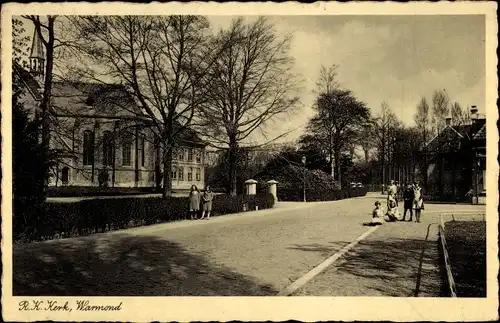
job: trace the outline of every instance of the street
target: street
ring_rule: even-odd
[[[372,228],[361,225],[370,220],[373,203],[378,199],[385,204],[384,198],[375,192],[363,197],[330,202],[302,203],[278,203],[276,209],[226,216],[205,221],[186,221],[136,228],[91,236],[14,246],[13,260],[14,284],[13,296],[32,295],[143,296],[225,296],[276,295]],[[439,296],[441,285],[437,261],[437,226],[439,213],[461,214],[465,217],[485,215],[485,206],[469,205],[428,204],[422,215],[422,223],[386,223],[366,236],[325,269],[294,291],[291,295],[368,296]]]

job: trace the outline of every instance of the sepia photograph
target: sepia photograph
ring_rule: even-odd
[[[496,47],[496,4],[427,5],[411,9],[375,11],[375,4],[351,12],[290,3],[289,11],[280,12],[277,4],[262,5],[262,10],[214,3],[199,11],[187,4],[169,12],[168,5],[107,5],[32,7],[11,5],[2,15],[2,250],[4,267],[2,304],[8,296],[10,318],[63,320],[120,319],[157,320],[166,315],[172,320],[221,320],[232,299],[244,308],[244,299],[265,304],[265,310],[300,307],[302,302],[343,300],[357,309],[356,296],[367,301],[364,313],[376,313],[379,306],[429,299],[433,309],[423,314],[407,303],[410,312],[370,319],[419,320],[442,307],[440,300],[463,302],[448,311],[481,306],[490,319],[498,318],[498,231],[498,163]],[[265,316],[253,316],[248,304],[246,319],[258,320]],[[163,313],[162,305],[181,314]],[[353,314],[351,320],[367,318]],[[440,15],[438,8],[451,8]]]

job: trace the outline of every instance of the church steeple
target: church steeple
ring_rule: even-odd
[[[30,55],[29,60],[30,58],[30,71],[35,77],[39,78],[43,81],[44,72],[45,64],[45,60],[44,45],[42,41],[35,28],[33,38]]]

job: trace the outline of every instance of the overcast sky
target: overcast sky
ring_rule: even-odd
[[[485,97],[485,16],[365,16],[347,16],[270,16],[269,20],[274,23],[278,34],[294,33],[291,55],[296,59],[296,71],[302,74],[305,79],[304,90],[299,94],[305,106],[301,114],[292,120],[287,128],[298,128],[312,112],[310,108],[314,100],[314,88],[320,66],[338,64],[338,80],[341,87],[349,89],[376,114],[380,111],[381,102],[385,100],[400,119],[407,124],[412,124],[417,103],[423,95],[430,100],[434,89],[445,89],[452,102],[457,101],[463,106],[477,105],[480,111],[484,113]],[[209,16],[214,28],[228,26],[232,17]],[[297,136],[299,132],[294,132],[290,139]]]
[[[268,16],[269,21],[274,24],[278,35],[293,33],[293,40],[290,54],[295,58],[295,70],[304,78],[303,89],[298,95],[304,106],[299,113],[285,124],[274,126],[268,132],[268,138],[290,129],[299,129],[288,136],[286,140],[296,139],[301,133],[301,128],[312,114],[311,106],[315,97],[314,91],[320,65],[339,65],[338,81],[342,87],[353,91],[357,98],[365,102],[374,115],[379,113],[381,102],[386,101],[394,112],[405,124],[412,125],[416,105],[422,96],[426,96],[430,102],[434,89],[445,89],[452,102],[457,101],[463,106],[477,105],[481,113],[485,113],[485,17],[480,15],[430,16],[417,15],[407,16],[336,16],[323,16]],[[208,16],[215,30],[229,25],[234,16]],[[247,20],[256,19],[251,16]]]

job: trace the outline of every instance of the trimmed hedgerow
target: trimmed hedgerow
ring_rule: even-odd
[[[143,187],[139,188],[131,187],[95,187],[91,186],[87,187],[77,186],[62,186],[60,187],[52,187],[48,188],[47,193],[47,197],[75,197],[98,196],[110,196],[131,195],[135,195],[157,193],[161,193],[161,191],[157,191],[156,188],[150,187]]]
[[[132,198],[99,199],[85,200],[73,203],[45,203],[39,217],[25,225],[16,222],[14,217],[13,237],[16,242],[24,242],[37,241],[81,235],[85,235],[130,227],[175,221],[188,218],[188,211],[189,201],[188,197],[172,197],[165,199],[155,197],[151,198]],[[233,197],[222,195],[216,196],[213,201],[212,215],[217,216],[249,210],[273,208],[275,200],[271,194],[260,194],[255,196],[239,196]]]
[[[308,202],[319,201],[331,201],[344,199],[354,197],[365,196],[367,192],[367,188],[351,188],[339,190],[332,190],[316,189],[308,188],[306,191],[306,199]],[[303,189],[297,188],[278,188],[278,201],[303,201]]]

